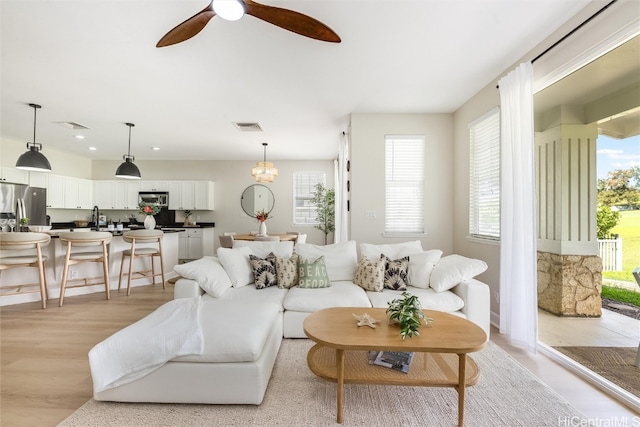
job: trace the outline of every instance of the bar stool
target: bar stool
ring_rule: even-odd
[[[161,276],[162,280],[163,290],[167,287],[164,272],[164,266],[162,254],[162,240],[164,233],[160,230],[136,230],[123,233],[123,240],[128,243],[131,243],[131,248],[123,251],[119,277],[118,290],[120,290],[121,286],[122,277],[124,273],[124,266],[125,258],[129,257],[129,262],[127,286],[127,295],[130,295],[132,274],[138,274],[144,277],[149,277],[145,274],[150,270],[138,271],[133,271],[133,265],[136,258],[149,257],[151,262],[151,272],[152,284],[155,284],[155,276]],[[159,257],[160,261],[161,272],[157,275],[155,271],[154,257]],[[149,244],[153,244],[157,243],[157,248],[153,247],[136,247],[136,244]]]
[[[110,292],[108,255],[107,246],[112,241],[112,234],[109,232],[69,232],[60,234],[59,238],[62,245],[66,246],[66,252],[63,271],[63,276],[60,291],[59,307],[63,306],[64,295],[67,283],[69,268],[72,265],[88,262],[101,262],[103,265],[103,277],[106,295],[106,299],[110,300]],[[87,283],[86,277],[83,284],[68,287],[69,289],[94,285],[91,283]],[[82,251],[73,251],[73,248],[82,248]],[[87,248],[92,250],[86,251]],[[101,247],[101,250],[96,249]]]
[[[38,269],[39,285],[39,290],[41,297],[42,308],[45,309],[48,298],[48,288],[46,278],[46,263],[47,257],[42,254],[42,248],[49,245],[51,238],[48,234],[42,233],[28,232],[20,233],[17,232],[13,233],[4,233],[0,234],[0,250],[25,251],[18,254],[12,253],[7,256],[4,253],[0,259],[0,270],[22,267],[35,267]],[[24,285],[7,285],[6,288],[17,288],[19,293]],[[29,292],[38,292],[34,290]]]

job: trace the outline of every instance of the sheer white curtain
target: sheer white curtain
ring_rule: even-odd
[[[534,163],[533,70],[532,63],[523,63],[499,81],[501,109],[501,220],[500,279],[500,333],[505,334],[512,343],[535,352],[537,339],[537,265],[536,257]]]
[[[347,170],[347,162],[349,158],[349,134],[345,132],[339,144],[339,149],[338,158],[334,163],[335,200],[335,208],[336,212],[335,219],[334,243],[340,243],[347,242],[349,238],[348,233],[348,218],[347,201],[349,197],[347,189],[347,182],[349,178],[349,173]]]

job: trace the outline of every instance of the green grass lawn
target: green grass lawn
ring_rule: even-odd
[[[603,278],[608,279],[635,282],[632,273],[633,269],[640,266],[640,209],[633,211],[620,211],[621,216],[620,221],[616,227],[611,230],[611,233],[617,234],[622,238],[623,256],[623,271],[617,272],[603,272]]]

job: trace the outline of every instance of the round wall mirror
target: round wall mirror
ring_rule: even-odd
[[[271,212],[275,203],[275,198],[271,190],[263,184],[255,184],[246,188],[243,192],[241,198],[241,205],[244,212],[253,218],[257,212],[262,211]]]

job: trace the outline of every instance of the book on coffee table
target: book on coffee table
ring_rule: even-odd
[[[402,352],[380,351],[369,351],[369,363],[397,370],[407,374],[415,352]]]

